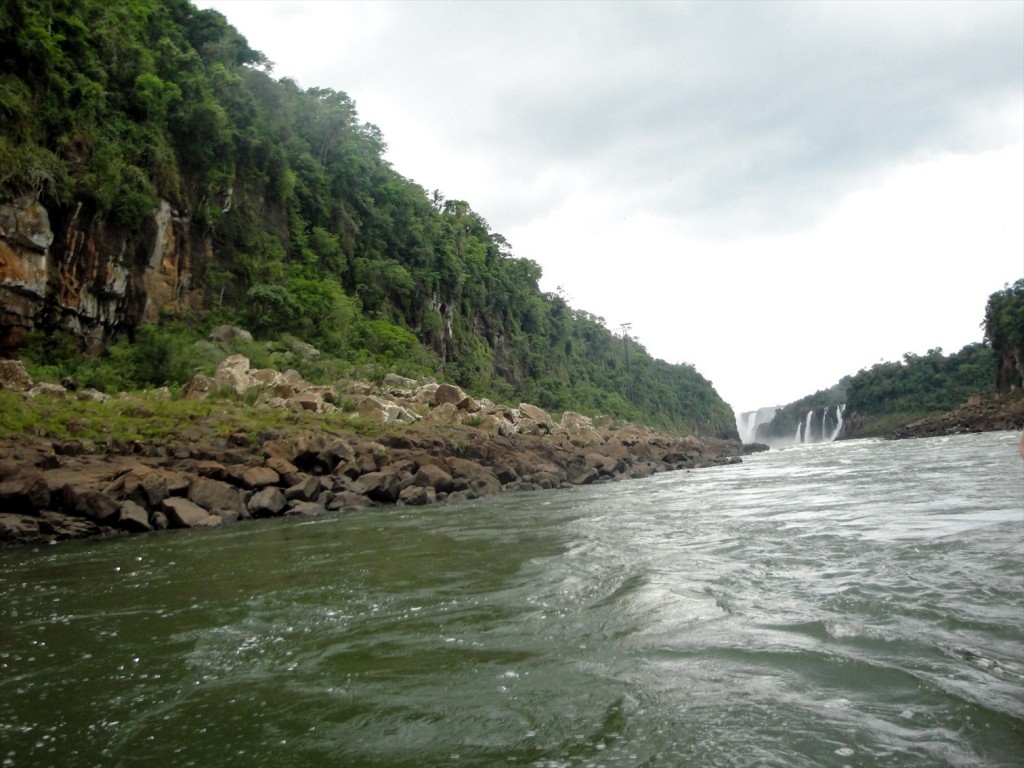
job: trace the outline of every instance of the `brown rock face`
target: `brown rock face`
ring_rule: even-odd
[[[143,227],[129,231],[114,228],[80,202],[48,210],[40,201],[28,197],[12,201],[0,201],[0,353],[13,353],[26,332],[35,329],[47,308],[55,309],[69,329],[100,342],[116,329],[158,320],[162,311],[176,314],[184,309],[200,309],[203,300],[198,273],[205,260],[213,256],[207,239],[192,232],[190,220],[180,216],[163,200]]]

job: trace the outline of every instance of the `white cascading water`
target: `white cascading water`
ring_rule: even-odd
[[[845,404],[836,405],[836,417],[837,421],[836,426],[831,436],[830,441],[835,441],[841,432],[843,425],[843,413],[845,409]]]
[[[772,422],[778,409],[774,407],[736,414],[737,430],[743,443],[765,442],[776,447],[791,445],[802,445],[814,443],[833,442],[841,435],[844,421],[845,404],[822,407],[819,429],[814,409],[808,410],[797,422],[795,431],[789,439],[773,436],[770,428],[758,441],[757,436],[759,429]],[[830,412],[834,413],[835,423],[830,430]]]
[[[742,437],[744,443],[750,443],[754,442],[756,432],[757,420],[757,411],[753,411],[747,414],[747,423],[745,433]]]
[[[736,413],[736,422],[737,428],[741,441],[746,444],[757,442],[757,432],[759,427],[770,422],[774,418],[777,408],[775,407],[765,407],[757,410],[740,413]]]

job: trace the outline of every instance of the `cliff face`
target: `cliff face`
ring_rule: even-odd
[[[94,344],[102,343],[112,335],[158,319],[162,313],[176,315],[185,309],[200,309],[204,297],[199,282],[203,264],[213,256],[208,238],[193,233],[189,219],[181,216],[164,200],[137,232],[110,227],[105,220],[80,202],[50,211],[36,199],[25,197],[0,205],[0,355],[16,351],[26,331],[65,326]]]

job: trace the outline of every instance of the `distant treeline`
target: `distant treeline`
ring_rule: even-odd
[[[608,414],[683,432],[735,436],[732,412],[695,368],[654,359],[635,341],[613,336],[601,318],[569,306],[559,295],[539,290],[540,268],[534,261],[513,256],[510,244],[464,201],[449,200],[406,179],[383,158],[387,147],[377,126],[361,120],[346,93],[271,77],[272,64],[214,10],[199,10],[185,0],[77,0],[9,0],[0,6],[0,202],[29,194],[51,207],[87,206],[118,228],[139,228],[163,199],[213,237],[212,261],[197,266],[205,286],[206,309],[197,316],[180,318],[197,338],[214,324],[236,323],[267,339],[290,335],[315,344],[327,357],[412,375],[431,374],[503,401],[528,400],[549,409]],[[30,341],[40,364],[70,365],[65,342],[47,344],[48,334]],[[174,329],[164,347],[180,345],[181,325]],[[147,344],[159,344],[160,330],[145,334]],[[108,365],[132,358],[122,350]]]
[[[883,433],[922,418],[954,410],[975,395],[989,397],[997,393],[1020,392],[1024,397],[1024,278],[991,294],[987,303],[982,324],[984,339],[947,356],[939,347],[922,354],[906,353],[901,361],[879,363],[843,379],[831,388],[817,392],[779,409],[773,421],[773,434],[791,435],[807,410],[846,403],[847,435],[865,436]]]

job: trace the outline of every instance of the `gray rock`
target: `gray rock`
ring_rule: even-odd
[[[406,505],[413,505],[415,506],[433,504],[436,499],[436,493],[434,488],[429,486],[410,485],[402,490],[399,495],[399,502]]]
[[[119,509],[118,516],[118,527],[131,532],[146,532],[151,531],[153,527],[149,521],[148,511],[131,500],[121,502]]]
[[[248,503],[248,511],[254,517],[269,517],[278,515],[284,510],[288,503],[283,493],[277,487],[266,487],[254,494]]]
[[[293,501],[287,507],[284,514],[290,516],[317,516],[327,514],[328,511],[325,506],[315,502],[301,501]]]
[[[0,507],[4,512],[17,513],[34,513],[48,506],[50,502],[50,490],[46,481],[41,472],[34,468],[28,468],[19,472],[0,483]]]
[[[27,391],[33,387],[33,382],[20,360],[0,360],[0,388],[6,388],[18,391]]]
[[[113,498],[103,492],[69,484],[64,486],[61,491],[61,505],[64,512],[70,515],[88,518],[100,523],[113,524],[117,522],[120,504]]]
[[[204,477],[194,477],[191,482],[188,491],[188,499],[207,510],[220,509],[234,510],[240,513],[243,511],[243,506],[237,489],[225,482]]]
[[[280,475],[275,471],[267,467],[253,467],[244,472],[241,479],[245,487],[252,489],[259,489],[268,486],[278,484],[281,480]]]
[[[419,486],[426,487],[430,487],[439,492],[450,492],[453,488],[453,479],[451,475],[439,466],[427,464],[420,467],[415,474],[413,482]]]
[[[202,520],[210,516],[207,510],[193,502],[181,497],[169,497],[162,502],[162,506],[171,527],[193,527]]]

